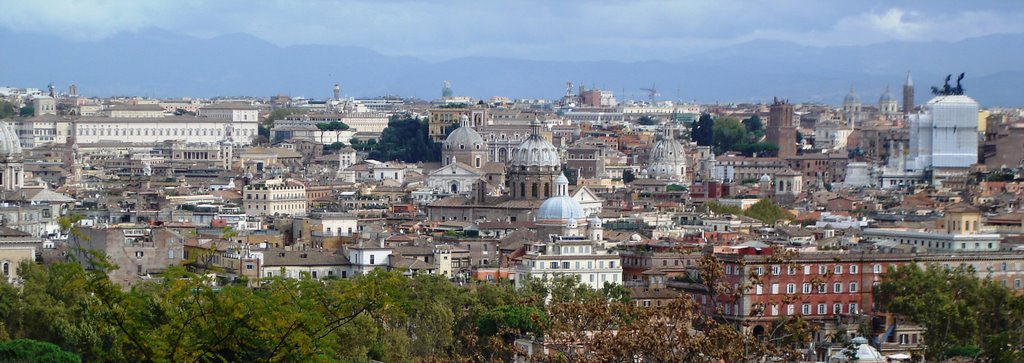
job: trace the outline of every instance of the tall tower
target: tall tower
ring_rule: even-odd
[[[911,76],[911,74],[908,70],[906,81],[903,87],[903,114],[908,115],[913,112],[914,108],[914,87]]]
[[[333,89],[333,100],[335,101],[339,101],[340,99],[340,85],[336,83],[335,82]]]
[[[788,101],[775,98],[770,108],[770,112],[768,126],[766,133],[768,142],[777,145],[779,149],[778,154],[778,158],[787,158],[796,156],[796,126],[793,120],[794,108]]]
[[[859,121],[862,104],[853,87],[851,87],[843,102],[843,116],[848,125],[852,129],[854,129]]]

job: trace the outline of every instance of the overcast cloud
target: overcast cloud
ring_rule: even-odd
[[[346,1],[242,1],[158,0],[132,1],[68,0],[0,1],[0,26],[19,32],[50,34],[74,40],[96,40],[126,32],[161,29],[174,33],[204,37],[238,33],[248,34],[279,45],[324,44],[366,47],[388,55],[405,55],[431,60],[441,60],[469,56],[504,57],[550,60],[676,60],[691,54],[758,39],[782,40],[810,46],[860,45],[891,41],[954,41],[988,34],[1024,33],[1024,4],[1012,1],[936,2],[932,1],[884,2],[859,1],[842,3],[811,0],[739,1],[548,1],[415,1],[393,0]]]

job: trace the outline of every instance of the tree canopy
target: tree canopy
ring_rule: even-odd
[[[709,114],[705,113],[700,115],[697,121],[692,124],[690,135],[692,140],[701,146],[713,146],[714,133],[713,129],[715,120]]]
[[[650,116],[645,115],[640,117],[637,121],[638,124],[648,126],[656,125],[660,122],[657,119]]]
[[[509,362],[517,351],[513,343],[516,338],[533,338],[553,353],[534,357],[540,362],[693,361],[703,356],[731,362],[780,351],[739,331],[732,323],[720,322],[702,313],[694,300],[685,294],[663,306],[646,308],[629,300],[629,291],[620,285],[607,284],[601,289],[593,289],[570,276],[522,280],[520,289],[507,282],[457,285],[438,275],[405,276],[400,272],[379,270],[345,279],[261,279],[259,289],[240,285],[213,286],[208,277],[190,273],[181,267],[172,267],[158,279],[142,282],[126,290],[110,281],[102,267],[88,271],[72,261],[40,266],[29,262],[20,264],[21,287],[0,282],[0,341],[23,339],[0,343],[0,357],[52,354],[55,362],[77,362],[60,351],[69,352],[88,362],[163,361],[215,362],[227,361],[292,362],[326,361],[447,362]],[[701,272],[707,282],[722,274]]]
[[[727,117],[716,119],[713,124],[713,143],[716,155],[733,149],[734,145],[744,142],[747,138],[747,132],[745,127],[736,119]]]
[[[12,103],[8,101],[0,101],[0,119],[5,119],[14,117],[20,115],[20,110]]]
[[[793,214],[777,205],[769,199],[765,198],[760,200],[749,208],[744,210],[736,206],[726,206],[714,201],[709,202],[704,204],[704,208],[708,211],[721,214],[725,214],[742,215],[756,219],[766,224],[771,225],[775,224],[779,219],[792,220],[796,218]]]
[[[748,133],[755,133],[758,131],[763,131],[763,123],[761,119],[758,115],[752,115],[752,116],[743,120],[742,122]]]
[[[976,355],[994,362],[1024,362],[1024,353],[1019,347],[1024,338],[1024,295],[1015,293],[1001,283],[988,279],[979,279],[972,267],[964,265],[951,267],[930,264],[923,268],[914,263],[886,271],[881,283],[875,289],[874,297],[882,310],[902,315],[926,328],[925,339],[929,347],[926,353],[928,361],[942,361],[955,355]]]
[[[388,122],[388,127],[383,130],[380,141],[375,144],[369,154],[369,158],[381,161],[389,161],[396,160],[404,162],[427,162],[440,160],[440,144],[433,141],[429,135],[428,124],[415,118],[404,118],[394,117]]]

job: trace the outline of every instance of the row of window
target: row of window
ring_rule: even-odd
[[[847,287],[846,292],[853,293],[859,292],[859,284],[856,282],[849,282],[848,285],[841,282],[832,283],[832,293],[844,293],[844,287]],[[815,284],[807,283],[803,283],[801,292],[804,294],[810,294],[813,292]],[[786,284],[786,294],[793,294],[797,293],[797,284],[793,283]],[[828,293],[828,284],[816,284],[817,293],[821,294]],[[780,284],[776,283],[772,283],[770,286],[770,294],[780,294]],[[756,295],[764,294],[764,285],[759,284],[754,286],[754,290]]]
[[[575,261],[574,266],[571,262],[565,261],[560,263],[556,261],[552,261],[547,264],[549,269],[569,269],[573,268],[578,269],[583,269],[581,261]],[[543,262],[539,263],[536,261],[530,261],[530,268],[536,268],[543,269],[545,265]],[[594,269],[594,261],[587,261],[584,269]],[[598,269],[604,269],[606,265],[606,261],[602,260],[598,262]],[[607,261],[608,268],[614,269],[616,265],[615,261]]]
[[[198,129],[194,128],[186,129],[137,129],[133,128],[129,129],[118,129],[99,128],[95,129],[79,129],[77,134],[81,136],[222,136],[222,129]],[[253,131],[248,129],[241,129],[236,132],[241,136],[249,136],[254,135]]]
[[[303,193],[290,193],[288,194],[279,194],[275,195],[275,198],[268,198],[269,194],[263,194],[263,200],[279,200],[290,199],[305,198],[307,194]],[[250,200],[256,199],[260,199],[259,194],[255,194],[247,193],[245,199]],[[255,195],[255,198],[252,197]]]
[[[831,266],[823,264],[818,266],[817,271],[819,275],[829,274],[830,270],[832,274],[839,275],[844,274],[844,270],[850,274],[856,274],[860,272],[858,264],[843,265],[839,264]],[[730,265],[726,265],[726,274],[744,275],[741,267]],[[787,266],[786,275],[799,275],[801,269],[796,266]],[[775,265],[769,268],[770,274],[777,276],[782,274],[782,266]],[[874,264],[872,267],[872,273],[879,274],[883,272],[884,268],[882,264]],[[762,276],[765,275],[765,267],[761,266],[757,266],[753,268],[756,275]],[[812,269],[810,265],[804,265],[802,268],[802,275],[811,275]]]
[[[845,304],[837,302],[831,305],[831,310],[829,310],[829,305],[824,303],[817,304],[816,309],[814,305],[810,304],[802,304],[800,307],[800,314],[805,316],[814,315],[818,315],[841,314],[845,313],[850,314],[856,314],[860,313],[859,307],[859,303],[849,303]],[[771,316],[780,316],[780,306],[776,304],[771,304],[760,314]],[[726,314],[741,314],[742,310],[736,304],[726,305],[724,310]],[[785,315],[796,315],[796,304],[787,304],[785,307]]]

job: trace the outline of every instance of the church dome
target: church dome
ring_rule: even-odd
[[[764,174],[760,177],[759,182],[771,183],[771,178],[768,174]]]
[[[540,121],[536,119],[530,124],[533,130],[530,136],[519,145],[513,149],[509,164],[512,166],[545,166],[558,167],[561,165],[558,151],[552,143],[545,139],[540,134]]]
[[[561,173],[555,180],[555,196],[549,198],[543,202],[539,208],[536,216],[536,220],[541,221],[552,221],[567,222],[571,220],[575,223],[580,219],[586,218],[586,214],[582,206],[579,202],[568,195],[568,179]]]
[[[848,93],[845,97],[843,101],[844,105],[851,104],[859,104],[862,102],[861,101],[857,95],[852,87],[851,87]]]
[[[879,103],[885,103],[894,101],[894,100],[890,91],[889,87],[886,87],[885,91],[881,96],[879,100]]]
[[[685,179],[687,163],[685,148],[683,144],[676,140],[671,129],[666,127],[663,131],[662,137],[655,143],[650,152],[650,162],[648,166],[648,175],[657,179],[666,179],[680,181]]]
[[[565,221],[570,219],[575,220],[585,218],[586,214],[578,201],[568,196],[556,196],[546,199],[538,209],[536,220],[552,220]]]
[[[484,140],[480,134],[470,126],[466,115],[460,116],[460,127],[450,133],[443,143],[445,150],[484,150],[486,145]]]
[[[9,123],[0,121],[0,158],[6,159],[13,157],[21,157],[23,152],[19,137],[13,127]]]

